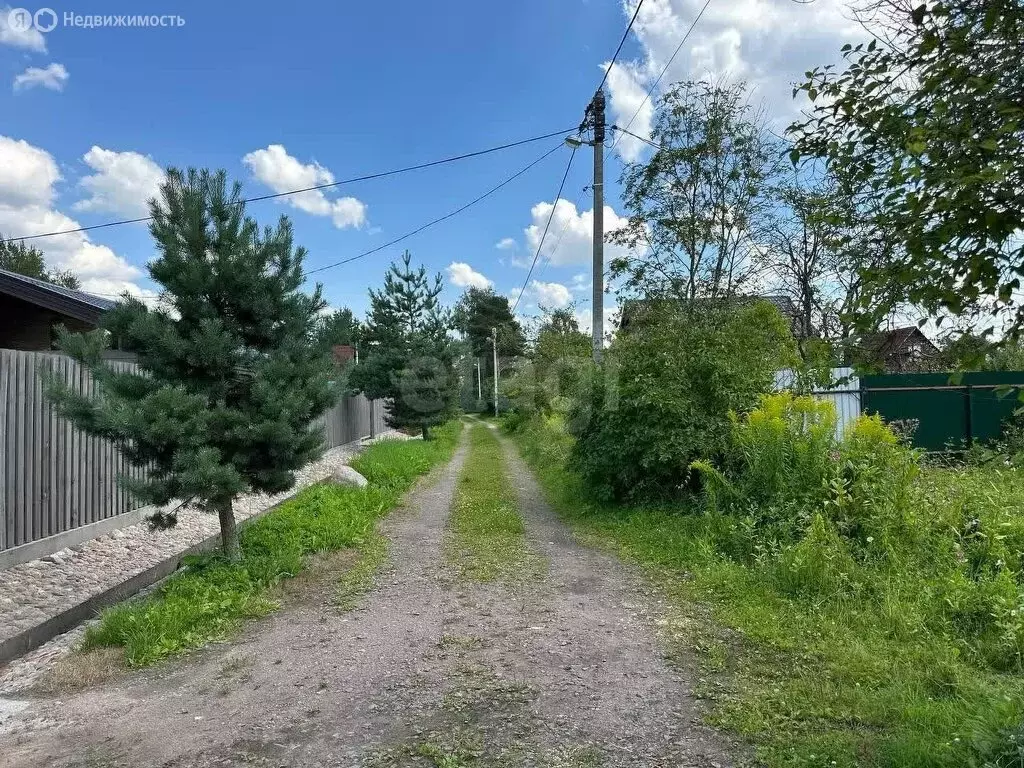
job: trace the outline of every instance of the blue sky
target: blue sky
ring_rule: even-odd
[[[0,7],[0,232],[13,237],[145,214],[142,205],[165,166],[225,168],[253,196],[423,162],[572,126],[579,120],[634,7],[612,0],[521,0],[515,3],[435,2],[269,4],[258,1],[244,4],[185,2],[147,3],[146,13],[180,15],[185,26],[160,28],[57,28],[45,34],[12,28]],[[481,158],[297,198],[251,204],[249,214],[266,223],[287,212],[314,268],[367,250],[471,200],[559,142],[553,139]],[[447,299],[454,301],[467,283],[491,282],[500,293],[520,287],[569,153],[561,150],[472,210],[393,248],[319,275],[331,305],[366,309],[366,288],[379,284],[387,264],[405,248],[448,280]],[[747,79],[772,120],[783,124],[794,111],[788,85],[806,69],[831,60],[853,30],[840,4],[824,0],[806,6],[787,0],[715,0],[664,80],[720,75]],[[137,224],[36,241],[54,265],[74,268],[94,292],[153,291],[142,267],[154,251],[144,224]],[[691,0],[647,0],[610,80],[610,121],[626,121],[700,8]],[[590,176],[590,153],[579,153],[556,214],[551,245],[564,233],[558,248],[526,295],[525,309],[577,300],[585,323],[590,197],[571,208]],[[625,141],[608,158],[610,224],[622,213],[618,198],[619,159],[641,157],[643,144]],[[56,13],[115,15],[140,13],[139,3],[95,2],[86,7],[50,5]],[[643,108],[632,130],[645,132],[651,110]]]

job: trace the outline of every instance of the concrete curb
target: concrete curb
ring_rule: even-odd
[[[0,551],[0,571],[52,554],[66,548],[86,542],[115,530],[135,525],[158,510],[156,506],[144,506],[125,513],[98,521],[50,536]]]

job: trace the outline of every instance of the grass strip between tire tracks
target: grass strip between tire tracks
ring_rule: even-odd
[[[370,481],[365,489],[322,483],[308,487],[260,519],[244,527],[241,537],[241,561],[231,564],[217,554],[205,554],[187,558],[188,567],[142,599],[127,602],[105,611],[99,622],[87,629],[82,650],[106,646],[124,647],[125,661],[131,666],[143,666],[221,638],[237,627],[242,620],[265,615],[278,606],[266,593],[273,585],[300,573],[310,556],[354,547],[365,551],[358,562],[379,563],[383,548],[375,529],[377,519],[392,509],[417,479],[452,457],[461,427],[457,421],[435,429],[432,440],[386,440],[374,444],[353,460],[352,466]],[[353,584],[343,574],[339,601],[344,609],[367,587],[367,566]]]
[[[469,454],[461,472],[452,505],[445,545],[446,560],[462,579],[479,582],[501,582],[512,584],[539,578],[545,569],[543,559],[531,551],[526,541],[524,523],[519,511],[516,493],[509,481],[502,447],[493,430],[480,422],[471,426]]]

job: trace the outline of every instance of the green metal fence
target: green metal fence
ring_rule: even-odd
[[[965,448],[974,442],[986,442],[999,438],[1004,424],[1022,404],[1019,396],[1024,385],[1024,372],[968,372],[952,380],[949,373],[890,374],[862,377],[860,381],[861,409],[864,414],[880,414],[886,422],[914,420],[919,423],[913,439],[915,446],[930,451]]]

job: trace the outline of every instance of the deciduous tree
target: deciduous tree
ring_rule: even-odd
[[[902,246],[860,272],[865,285],[857,308],[869,324],[901,301],[920,306],[934,316],[957,315],[974,306],[988,303],[993,313],[1012,314],[1011,329],[1020,330],[1024,317],[1018,293],[1024,260],[1024,162],[1024,82],[1020,59],[1024,44],[1024,6],[1017,0],[949,0],[945,2],[882,0],[867,7],[866,28],[875,35],[867,45],[843,46],[847,67],[838,70],[828,66],[813,70],[799,87],[814,103],[809,118],[791,127],[796,143],[792,158],[823,158],[849,194],[870,195],[875,230],[888,233]]]
[[[37,248],[28,245],[23,241],[13,241],[5,239],[4,235],[0,232],[0,269],[10,271],[67,288],[76,289],[80,288],[80,281],[71,271],[51,270],[47,269],[43,252]]]
[[[758,252],[755,245],[772,209],[770,185],[783,164],[779,148],[750,104],[745,86],[685,81],[670,88],[659,103],[651,141],[658,146],[648,161],[628,164],[622,175],[623,201],[629,217],[627,226],[609,234],[611,241],[630,248],[629,254],[611,261],[611,276],[621,280],[622,291],[633,295],[716,299],[738,293],[758,272]]]

